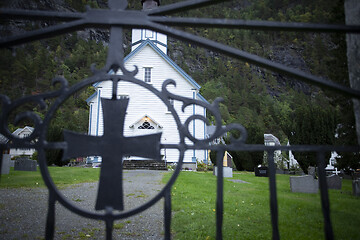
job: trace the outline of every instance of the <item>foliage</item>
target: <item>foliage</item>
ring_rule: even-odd
[[[212,171],[213,169],[213,165],[211,164],[206,164],[206,163],[201,161],[197,161],[197,169],[195,170],[200,171],[205,171],[203,172]]]
[[[254,168],[261,164],[263,161],[263,152],[241,152],[237,151],[235,152],[231,152],[229,153],[233,156],[233,160],[237,170],[255,171],[254,170]],[[248,137],[246,144],[263,144],[264,142],[264,129],[260,128],[258,125],[252,124],[247,127]]]
[[[217,157],[217,151],[210,151],[209,156],[212,164],[215,166],[217,165],[217,159],[216,161]]]
[[[38,161],[38,152],[36,151],[32,154],[31,159],[34,160]]]
[[[224,202],[223,239],[272,239],[269,203],[269,183],[268,178],[255,177],[253,173],[243,172],[235,172],[232,179],[245,181],[249,183],[236,183],[224,179]],[[216,187],[217,177],[210,173],[196,172],[181,172],[172,190],[172,207],[173,211],[172,228],[174,232],[174,239],[216,239],[215,223],[216,219]],[[279,213],[279,230],[281,238],[286,239],[324,239],[323,214],[322,215],[320,194],[314,194],[294,193],[290,192],[289,175],[281,175],[277,174],[276,179]],[[352,194],[351,180],[343,180],[342,191],[334,190],[329,190],[329,196],[331,204],[331,216],[335,239],[358,239],[360,235],[358,228],[360,221],[357,217],[360,213],[359,202]],[[165,175],[164,183],[171,177],[171,173]]]
[[[30,43],[21,48],[17,48],[12,52],[6,49],[0,50],[0,63],[3,64],[0,70],[0,89],[1,93],[6,93],[12,100],[27,95],[33,95],[37,94],[58,88],[58,86],[50,87],[51,81],[55,76],[62,76],[66,78],[71,86],[72,85],[91,75],[90,65],[95,62],[99,67],[103,66],[106,56],[106,49],[103,45],[90,40],[88,41],[78,38],[76,34],[61,37],[57,37],[45,41]],[[85,100],[92,94],[93,90],[92,86],[88,86],[75,94],[68,99],[56,113],[48,129],[47,141],[62,141],[62,130],[67,129],[83,133],[87,131],[88,117],[88,107]],[[61,161],[62,153],[58,150],[49,150],[47,153],[48,165],[55,164],[60,166],[67,163]],[[16,112],[29,111],[34,111],[43,119],[46,112],[38,109],[40,107],[29,104],[27,104],[15,110]],[[10,125],[9,127],[13,129],[34,124],[29,120],[25,120],[16,126]],[[47,103],[49,106],[53,103],[51,98]]]
[[[311,145],[331,145],[335,143],[336,115],[334,111],[330,108],[325,107],[309,103],[306,105],[304,104],[297,107],[294,112],[293,117],[294,120],[292,125],[288,127],[287,131],[289,138],[291,144],[296,145],[300,144]],[[294,155],[303,171],[306,173],[309,166],[317,166],[316,154],[311,152],[294,152]],[[330,153],[326,154],[328,160]]]
[[[358,145],[357,138],[355,127],[355,121],[354,116],[352,110],[352,104],[346,101],[342,101],[344,108],[351,109],[347,111],[342,111],[337,118],[348,119],[348,121],[341,121],[341,123],[337,125],[336,132],[336,136],[335,143],[341,145]],[[349,174],[353,171],[360,168],[360,154],[357,152],[354,153],[350,152],[338,152],[339,156],[336,160],[336,166],[338,169],[342,169]]]

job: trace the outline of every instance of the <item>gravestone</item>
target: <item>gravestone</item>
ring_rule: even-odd
[[[315,179],[316,175],[316,169],[317,168],[310,166],[308,168],[308,175],[310,175],[314,177]]]
[[[360,179],[360,172],[353,172],[352,175],[352,179],[357,180],[355,179]]]
[[[10,170],[10,163],[11,161],[10,154],[3,154],[2,157],[1,175],[5,174],[9,174]]]
[[[226,178],[231,178],[233,177],[233,173],[232,168],[228,167],[223,167],[223,177]],[[218,176],[218,169],[216,165],[214,168],[214,172],[213,172],[215,176]]]
[[[31,160],[25,157],[23,158],[18,158],[15,162],[14,170],[17,171],[37,171],[37,162],[35,160]]]
[[[291,192],[311,193],[317,193],[319,188],[318,180],[314,179],[314,177],[310,175],[305,175],[307,176],[291,176],[290,179],[290,186]]]
[[[342,178],[340,176],[333,174],[333,175],[326,177],[328,189],[338,189],[340,190],[342,186]]]
[[[353,180],[352,185],[353,191],[353,195],[356,196],[360,197],[360,181],[358,178],[357,180]]]
[[[269,173],[268,168],[269,167],[263,166],[259,167],[256,167],[254,168],[255,176],[260,177],[268,177]]]

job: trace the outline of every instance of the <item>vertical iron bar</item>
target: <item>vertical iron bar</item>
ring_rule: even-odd
[[[272,233],[272,239],[275,240],[279,240],[280,238],[278,226],[278,206],[277,201],[276,180],[276,172],[274,160],[274,151],[268,151],[268,156],[269,174],[269,178],[270,198],[270,209],[271,213]]]
[[[113,84],[112,95],[112,99],[115,100],[117,99],[117,86],[118,84],[117,79],[113,79]]]
[[[55,200],[56,202],[55,196],[53,191],[49,191],[49,201],[47,219],[46,224],[46,228],[45,239],[50,240],[54,238],[55,220]]]
[[[106,240],[112,240],[113,225],[114,221],[113,214],[113,208],[111,207],[106,207],[105,211],[106,213],[105,223],[106,225]]]
[[[222,149],[217,151],[216,159],[217,163],[217,190],[216,211],[216,238],[217,240],[221,240],[222,238],[222,234],[223,214],[223,162],[224,150]]]
[[[0,147],[0,183],[1,181],[1,174],[2,168],[3,156],[3,152],[6,150],[2,147]]]
[[[324,227],[325,235],[327,240],[332,240],[334,239],[333,232],[330,215],[330,207],[326,177],[325,166],[325,159],[324,152],[320,151],[317,154],[318,169],[319,181],[321,198],[322,210],[324,218]]]
[[[118,70],[121,65],[123,65],[124,51],[122,43],[123,43],[123,32],[121,27],[117,27],[113,26],[114,27],[111,27],[110,41],[108,51],[107,59],[105,69],[107,71],[113,70],[115,72]]]
[[[106,240],[112,240],[113,224],[113,220],[111,219],[106,219],[105,224],[106,222]]]
[[[171,238],[171,189],[167,190],[169,191],[165,191],[164,202],[164,222],[165,234],[165,238],[166,240],[170,240]]]

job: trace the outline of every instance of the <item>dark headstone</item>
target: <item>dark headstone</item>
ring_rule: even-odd
[[[15,162],[14,170],[17,171],[37,171],[37,162],[35,160],[31,160],[27,158],[18,158]]]
[[[11,162],[10,158],[10,155],[8,154],[4,154],[1,156],[0,157],[2,157],[1,175],[5,174],[9,174],[10,170],[10,165],[11,167],[10,162]],[[1,151],[0,153],[1,155]]]
[[[355,179],[360,179],[360,172],[355,172],[353,173],[352,174],[352,179],[357,180]]]
[[[316,175],[316,168],[314,167],[309,166],[308,169],[308,175],[310,175],[314,177],[315,179]]]
[[[356,196],[360,197],[360,180],[353,180],[352,185],[353,191],[353,195]]]
[[[342,185],[342,178],[338,175],[334,175],[336,174],[332,175],[327,177],[326,176],[328,189],[341,189]]]
[[[269,173],[268,167],[264,166],[260,167],[256,167],[254,170],[255,174],[255,176],[262,177],[268,177]]]
[[[310,175],[305,175],[307,176],[291,176],[290,179],[290,188],[292,192],[312,193],[316,193],[318,192],[319,186],[318,182],[314,177]]]

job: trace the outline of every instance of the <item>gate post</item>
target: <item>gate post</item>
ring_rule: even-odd
[[[346,34],[347,49],[348,69],[349,74],[350,86],[356,90],[360,90],[360,34]],[[345,10],[345,17],[346,25],[360,25],[360,0],[345,0],[344,6]],[[354,98],[353,101],[354,110],[356,126],[357,136],[358,142],[360,145],[360,100]]]

